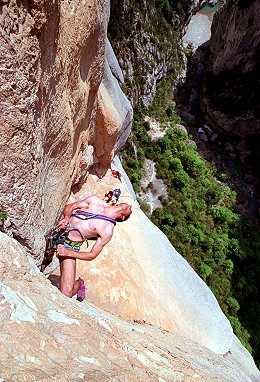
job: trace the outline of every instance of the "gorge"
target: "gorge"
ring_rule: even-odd
[[[117,155],[129,136],[133,117],[133,106],[142,98],[145,106],[152,102],[157,82],[176,66],[175,81],[179,77],[184,57],[178,39],[181,35],[181,27],[190,16],[194,1],[186,14],[180,7],[170,20],[174,30],[164,42],[162,32],[158,38],[147,33],[147,17],[154,16],[157,23],[156,9],[147,7],[146,21],[142,12],[127,13],[129,2],[112,2],[111,7],[114,34],[118,27],[115,22],[115,9],[130,22],[123,24],[123,47],[111,39],[116,56],[107,38],[110,3],[101,1],[15,1],[2,3],[0,10],[1,41],[0,116],[2,129],[1,150],[1,205],[7,215],[0,233],[0,296],[1,300],[0,377],[1,381],[141,381],[238,381],[257,382],[260,374],[251,356],[234,334],[232,328],[211,291],[183,257],[174,248],[166,237],[143,213]],[[45,275],[39,272],[44,250],[44,233],[57,222],[66,203],[93,194],[103,196],[106,191],[119,187],[122,191],[121,200],[132,204],[134,212],[128,221],[117,225],[115,235],[102,254],[92,263],[79,262],[78,273],[84,277],[88,287],[87,300],[81,303],[61,295],[56,286],[59,276],[55,261]],[[134,42],[129,37],[129,24],[133,23],[139,31]],[[122,172],[122,182],[111,175],[111,167]],[[132,95],[128,100],[121,88]],[[142,43],[148,46],[143,50]]]

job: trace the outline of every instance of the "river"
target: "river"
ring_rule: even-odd
[[[188,26],[186,33],[183,38],[184,47],[189,44],[193,44],[195,48],[202,44],[210,39],[211,35],[211,26],[214,14],[221,6],[220,2],[214,7],[207,4],[197,13],[192,17]]]

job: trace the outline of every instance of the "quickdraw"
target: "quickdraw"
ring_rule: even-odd
[[[79,230],[75,228],[63,228],[58,225],[51,229],[45,236],[46,243],[45,252],[44,258],[42,263],[40,269],[43,272],[48,265],[52,262],[53,258],[59,244],[65,245],[67,249],[77,252],[80,250],[80,246],[86,241]],[[74,241],[68,238],[68,234],[72,231],[77,231],[80,235],[83,241]]]

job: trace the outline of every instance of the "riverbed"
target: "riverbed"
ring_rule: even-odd
[[[214,14],[221,7],[220,2],[214,8],[207,4],[197,13],[192,17],[188,26],[186,33],[183,38],[183,43],[185,47],[189,44],[193,44],[195,48],[209,40],[211,36],[211,26]]]

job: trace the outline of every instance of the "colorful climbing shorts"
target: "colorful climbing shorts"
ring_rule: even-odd
[[[85,242],[83,241],[78,242],[74,241],[73,241],[68,238],[65,238],[63,243],[64,247],[75,252],[79,252],[81,245]]]

